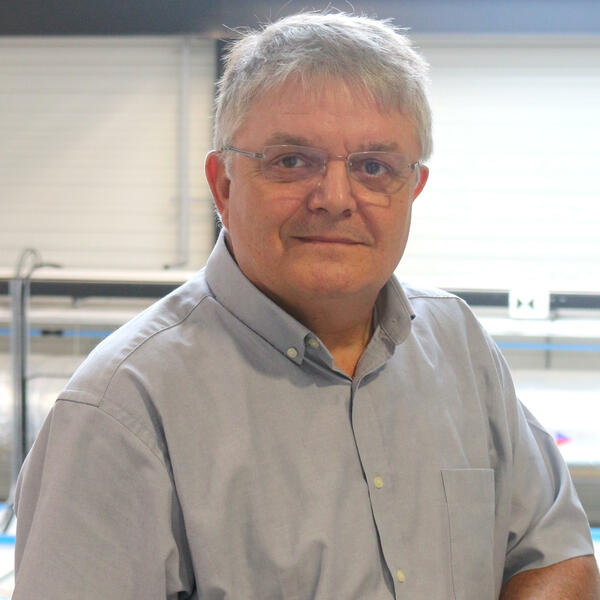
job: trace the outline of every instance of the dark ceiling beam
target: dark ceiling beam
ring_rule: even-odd
[[[254,26],[303,9],[322,9],[332,5],[339,10],[362,12],[382,18],[393,17],[398,25],[407,26],[417,33],[531,33],[600,34],[600,2],[596,0],[352,0],[321,1],[317,0],[102,0],[0,0],[0,35],[115,35],[196,33],[218,37],[227,33],[227,27]]]

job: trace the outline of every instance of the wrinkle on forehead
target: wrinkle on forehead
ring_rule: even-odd
[[[346,115],[348,119],[355,118],[358,112],[368,113],[375,112],[385,116],[400,115],[409,121],[417,135],[417,124],[412,114],[401,109],[397,99],[378,97],[376,93],[366,87],[361,80],[350,80],[346,78],[327,77],[323,76],[298,75],[292,77],[269,93],[273,93],[281,100],[280,105],[283,114],[311,114],[312,110],[306,106],[314,107],[323,106],[332,107],[337,115]],[[377,142],[382,146],[396,145],[396,148],[380,147],[381,150],[394,151],[397,147],[394,140],[381,140]],[[368,139],[364,146],[364,150],[375,150],[380,148],[371,147]]]

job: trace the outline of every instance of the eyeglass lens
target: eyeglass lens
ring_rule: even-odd
[[[348,174],[354,180],[370,191],[383,194],[393,194],[401,189],[412,172],[412,167],[402,155],[393,152],[372,151],[351,153],[346,159]],[[290,183],[309,179],[324,173],[328,160],[328,153],[324,150],[310,147],[287,145],[265,147],[261,161],[262,170],[266,179],[283,183]]]

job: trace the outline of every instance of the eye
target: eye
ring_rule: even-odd
[[[305,157],[299,154],[288,154],[288,155],[277,157],[273,162],[274,165],[278,167],[282,167],[286,169],[294,169],[306,167],[311,164],[309,160]]]
[[[375,176],[383,174],[388,171],[385,166],[381,163],[373,160],[365,161],[364,168],[365,171],[368,175]]]
[[[372,157],[365,157],[367,158],[352,162],[352,168],[356,173],[366,177],[379,178],[393,174],[393,169],[388,165],[386,163]]]
[[[265,148],[265,158],[262,167],[264,176],[270,180],[289,183],[309,178],[319,171],[323,162],[322,157],[320,160],[318,151],[313,151],[309,148],[304,149],[300,147],[287,147],[271,147]]]

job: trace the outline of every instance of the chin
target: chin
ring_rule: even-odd
[[[341,273],[337,270],[324,269],[309,277],[305,276],[297,279],[303,291],[317,297],[336,299],[346,297],[372,289],[377,287],[371,278],[362,277],[355,274]]]

